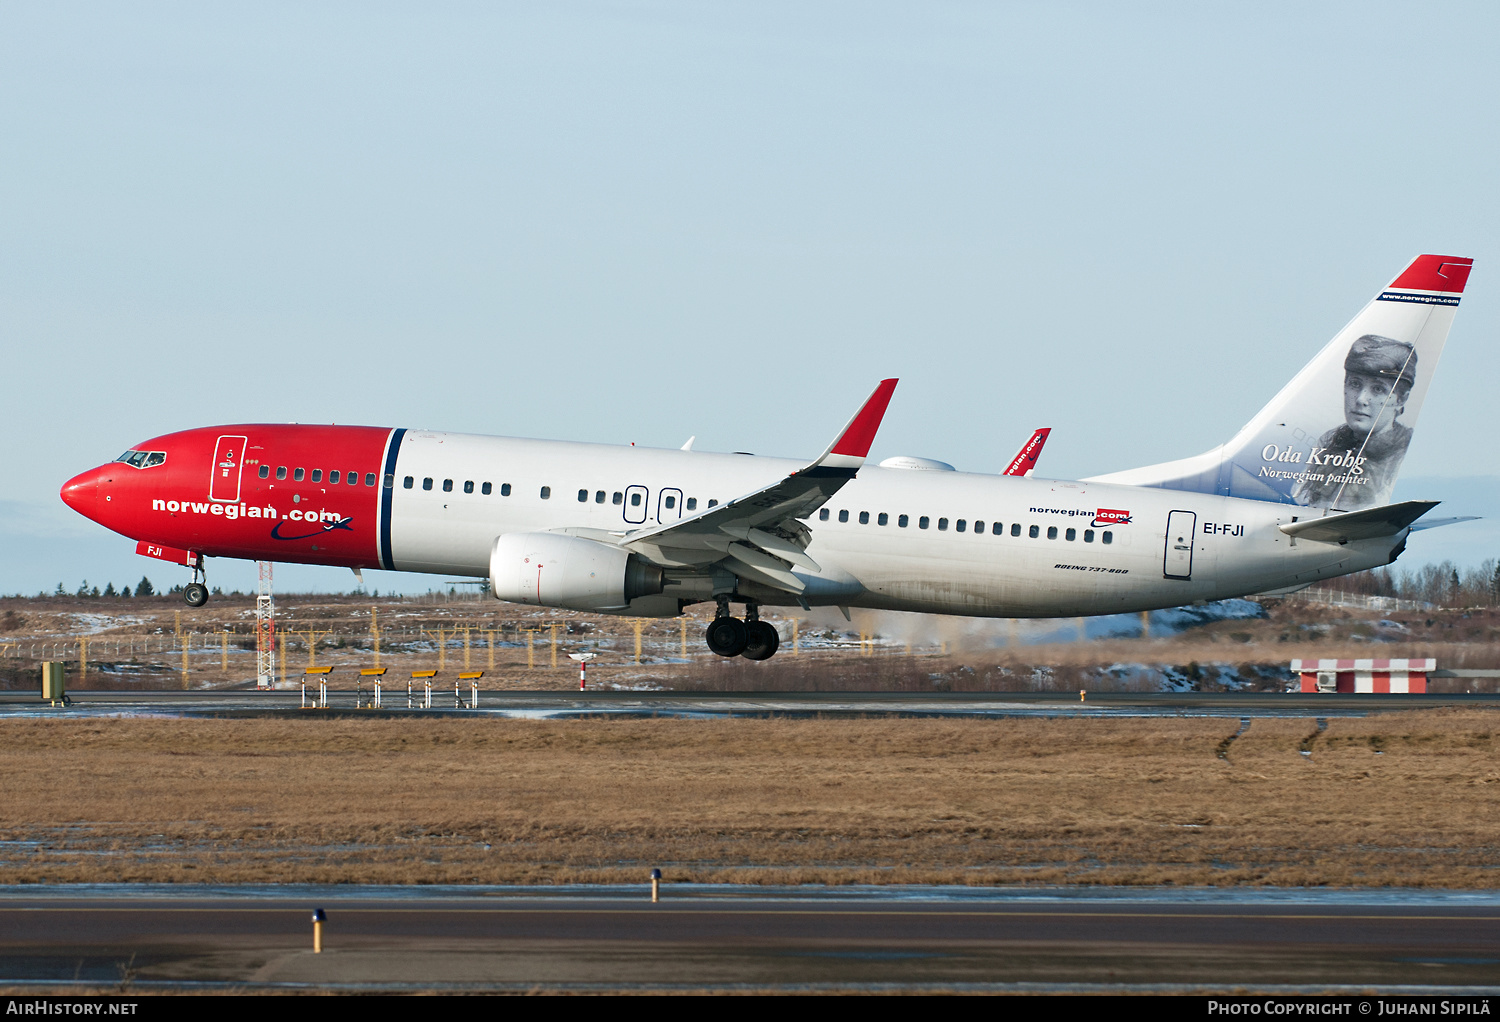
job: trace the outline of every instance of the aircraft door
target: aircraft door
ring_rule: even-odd
[[[642,485],[633,485],[626,488],[623,509],[624,520],[628,523],[635,524],[644,523],[649,513],[649,489]]]
[[[1164,574],[1167,578],[1189,580],[1191,576],[1193,547],[1195,536],[1196,513],[1184,511],[1171,511],[1168,518],[1164,559]]]
[[[660,524],[681,519],[683,498],[681,489],[665,488],[658,491],[658,504],[657,519]]]
[[[239,501],[244,452],[247,445],[247,438],[243,436],[221,436],[218,440],[214,453],[209,495],[211,501],[232,503]]]

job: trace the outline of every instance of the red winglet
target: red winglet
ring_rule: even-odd
[[[1023,476],[1034,468],[1044,445],[1050,433],[1050,428],[1042,428],[1036,430],[1030,439],[1017,454],[1003,474],[1010,476]]]
[[[1418,256],[1389,287],[1452,293],[1463,293],[1473,262],[1472,258],[1451,257],[1429,254]]]
[[[830,454],[853,457],[862,459],[867,456],[898,381],[894,378],[881,381],[870,397],[850,422],[830,450]]]

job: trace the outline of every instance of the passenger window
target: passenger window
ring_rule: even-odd
[[[1112,543],[1112,532],[1107,530],[1102,533],[1101,540],[1102,544],[1108,545]]]
[[[967,520],[962,519],[958,519],[955,524],[955,530],[961,533],[965,531],[967,526]]]
[[[322,481],[322,470],[318,469],[313,469],[311,475],[311,481],[315,483]]]
[[[276,478],[279,480],[285,480],[287,477],[287,470],[285,466],[278,466],[276,473]]]
[[[329,484],[338,484],[341,479],[341,474],[339,470],[331,470],[329,473]]]
[[[376,473],[370,472],[365,474],[364,483],[365,487],[374,487],[376,484]]]
[[[974,523],[974,532],[977,534],[982,534],[985,530],[985,523],[981,520],[976,520]]]
[[[586,503],[588,500],[588,489],[580,489],[577,494],[577,500],[581,503]]]
[[[1039,538],[1040,533],[1039,526],[1033,525],[1029,527],[1028,534],[1030,538]]]
[[[939,531],[945,531],[948,529],[949,521],[944,517],[939,517],[937,526]]]
[[[512,491],[511,484],[507,483],[502,483],[500,492],[501,496],[510,496]]]
[[[1010,530],[1013,537],[1019,537],[1021,534],[1021,525],[1018,523],[1013,523]]]
[[[615,491],[612,496],[612,505],[621,505],[623,502],[623,493],[619,491]]]
[[[830,511],[826,508],[824,508],[819,511],[819,521],[828,521],[830,516]]]
[[[879,513],[877,520],[877,525],[884,526],[888,525],[889,519],[889,515],[886,513]]]
[[[1065,533],[1065,541],[1074,541],[1076,538],[1076,529],[1072,528],[1068,528]]]
[[[430,477],[424,477],[422,484],[423,491],[430,491],[433,486],[433,479]]]
[[[690,511],[696,510],[697,506],[697,497],[689,497],[686,501],[686,509]]]
[[[481,484],[481,491],[482,495],[492,495],[492,483],[487,481]]]
[[[293,476],[293,481],[303,481],[305,473],[303,468],[299,467],[294,469]]]
[[[903,514],[897,518],[898,527],[903,528],[908,527],[909,521],[909,515]]]
[[[675,508],[676,500],[675,496],[668,495],[670,496],[665,497],[664,502],[666,508],[671,509]]]
[[[717,505],[718,501],[715,499],[710,499],[708,502],[707,507],[711,508]]]
[[[847,523],[849,520],[849,512],[846,510],[840,510],[838,514],[838,521],[841,523]]]
[[[630,503],[632,507],[639,507],[642,502],[642,496],[639,492],[630,494]]]
[[[385,489],[389,489],[393,488],[395,478],[393,473],[386,473],[384,476],[383,486]]]
[[[596,491],[594,500],[596,504],[604,504],[606,500],[606,491],[601,490]]]
[[[861,511],[859,514],[859,523],[863,525],[869,524],[870,516],[868,511]]]
[[[1091,529],[1084,530],[1083,538],[1085,543],[1092,543],[1094,540],[1094,531]]]
[[[474,491],[474,482],[471,480],[463,482],[463,492],[466,494],[472,494]]]
[[[1047,532],[1047,537],[1049,540],[1053,540],[1057,539],[1058,533],[1057,527],[1048,527]]]
[[[270,466],[264,464],[259,467],[258,474],[259,478],[264,479],[269,477]]]
[[[351,470],[346,473],[347,479],[347,484],[353,486],[357,486],[359,481],[359,474],[357,470]]]
[[[407,475],[409,476],[404,477],[403,483],[403,487],[407,489],[412,489],[414,484],[414,477]]]
[[[443,492],[451,492],[453,488],[453,482],[450,478],[443,481],[442,488]]]
[[[540,499],[547,500],[545,499],[550,499],[551,491],[550,486],[542,486],[540,489]]]
[[[928,516],[920,516],[918,524],[920,529],[926,530],[925,529],[929,528],[930,520]]]

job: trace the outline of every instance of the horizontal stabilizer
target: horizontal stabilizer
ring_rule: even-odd
[[[1326,542],[1345,543],[1350,541],[1393,536],[1410,526],[1425,513],[1438,505],[1439,501],[1407,501],[1360,511],[1338,514],[1280,525],[1278,529],[1291,537]]]
[[[1411,525],[1412,532],[1427,530],[1468,521],[1480,520],[1480,516],[1457,516],[1445,518],[1421,521]]]

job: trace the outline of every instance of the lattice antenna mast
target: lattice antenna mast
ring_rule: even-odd
[[[272,562],[258,561],[258,585],[256,609],[257,688],[273,688],[275,639],[274,606],[272,590]]]

